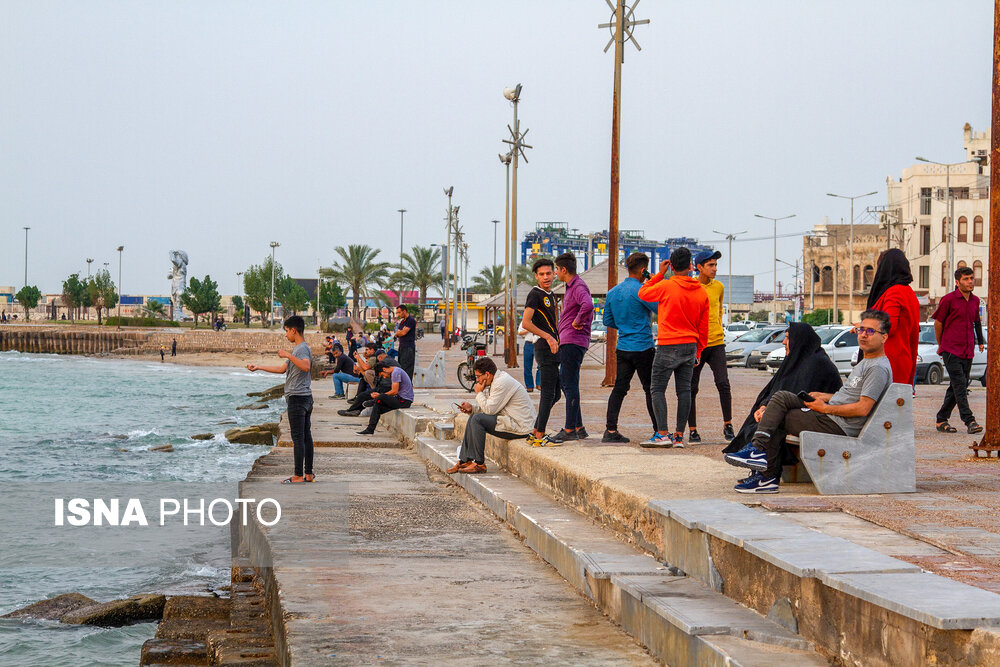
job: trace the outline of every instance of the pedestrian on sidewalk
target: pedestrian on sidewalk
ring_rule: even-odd
[[[360,383],[360,378],[355,372],[355,363],[343,352],[342,347],[333,347],[331,353],[334,365],[332,369],[321,371],[321,377],[332,376],[335,389],[335,395],[331,398],[338,399],[342,399],[346,398],[345,383]]]
[[[746,494],[778,492],[782,465],[782,446],[785,434],[798,436],[802,431],[808,431],[856,437],[861,431],[871,411],[892,382],[892,368],[883,350],[891,328],[889,316],[882,311],[867,310],[861,314],[861,324],[854,329],[865,356],[852,370],[844,386],[834,394],[819,392],[808,392],[812,399],[807,401],[788,391],[778,391],[757,414],[758,425],[751,442],[738,452],[726,455],[725,460],[732,465],[751,469],[752,474],[735,485],[734,490]]]
[[[938,352],[949,374],[949,385],[942,404],[936,416],[936,431],[952,433],[958,431],[947,422],[956,406],[969,434],[980,433],[983,429],[976,421],[968,402],[968,387],[971,382],[971,367],[976,344],[981,352],[985,344],[979,311],[980,301],[973,291],[975,281],[973,269],[966,266],[955,270],[956,289],[942,297],[932,317],[935,321],[935,333],[938,344]]]
[[[398,321],[393,335],[398,342],[398,359],[400,367],[405,371],[412,381],[414,373],[415,360],[416,322],[414,317],[410,314],[406,304],[398,304],[395,313]]]
[[[579,385],[581,364],[589,346],[594,306],[588,286],[577,273],[577,261],[574,254],[567,252],[558,256],[555,261],[556,275],[566,286],[558,327],[559,349],[559,372],[560,386],[566,401],[566,414],[564,428],[547,439],[550,444],[561,444],[568,441],[585,439],[589,436],[583,425]]]
[[[548,444],[545,433],[551,408],[560,398],[558,353],[559,345],[555,300],[550,288],[554,277],[554,264],[551,259],[543,258],[534,262],[532,269],[537,283],[529,292],[526,299],[521,328],[538,336],[533,350],[539,369],[539,405],[532,435],[531,443],[536,446]]]
[[[719,251],[706,250],[699,253],[695,259],[695,265],[698,271],[698,281],[709,296],[709,316],[707,344],[700,356],[700,362],[694,367],[691,382],[691,406],[688,419],[690,432],[689,439],[691,443],[698,443],[702,441],[697,429],[696,400],[699,389],[700,374],[707,365],[711,367],[715,384],[719,395],[724,425],[723,436],[727,443],[735,437],[732,424],[732,404],[731,391],[726,360],[726,347],[722,325],[724,284],[714,279],[717,273],[717,262],[721,255]]]
[[[633,375],[638,375],[642,387],[653,432],[658,430],[650,392],[652,368],[655,352],[650,319],[658,311],[658,304],[641,300],[638,295],[643,282],[650,277],[648,270],[649,258],[645,253],[633,253],[624,261],[628,271],[628,278],[608,291],[602,318],[606,327],[617,330],[618,336],[616,351],[616,374],[615,383],[608,401],[606,417],[606,429],[601,440],[606,443],[629,443],[630,439],[618,431],[618,418],[623,401],[629,391]]]
[[[525,387],[527,392],[533,392],[536,385],[540,385],[540,369],[534,366],[534,352],[535,342],[539,339],[537,335],[522,328],[519,328],[518,333],[524,340],[522,348],[523,352],[523,374]]]
[[[918,348],[920,307],[916,296],[910,285],[913,280],[910,265],[905,255],[901,250],[893,248],[882,252],[878,259],[876,271],[867,301],[867,309],[876,309],[887,313],[890,318],[891,332],[885,346],[885,353],[893,369],[893,382],[913,385]]]
[[[383,392],[372,392],[369,400],[365,402],[365,407],[371,407],[372,410],[367,428],[357,432],[361,435],[370,435],[374,433],[381,415],[393,410],[409,408],[414,398],[414,392],[410,378],[400,366],[393,366],[380,362],[375,365],[376,376],[388,380],[391,384],[391,388]]]
[[[451,474],[458,472],[473,474],[486,472],[485,457],[486,434],[491,434],[507,440],[521,438],[530,433],[536,416],[536,411],[525,388],[504,370],[498,370],[492,358],[484,357],[476,360],[473,369],[477,380],[473,388],[476,393],[476,405],[464,402],[459,406],[462,412],[471,415],[466,426],[458,462],[445,472]]]
[[[690,410],[692,373],[707,342],[709,310],[708,295],[697,280],[691,277],[691,253],[685,246],[673,249],[669,259],[662,262],[659,272],[650,278],[638,291],[639,299],[659,303],[658,316],[657,346],[652,369],[651,392],[658,430],[640,446],[655,448],[684,447],[683,436]],[[676,429],[674,433],[669,432],[665,390],[672,374],[674,376],[677,410]],[[665,279],[667,269],[672,269],[672,277]]]
[[[161,359],[161,363],[163,363],[165,359],[165,354],[166,350],[165,345],[160,344],[159,352]]]
[[[312,354],[303,337],[305,323],[301,316],[294,315],[286,319],[284,323],[285,338],[294,345],[292,352],[283,349],[278,351],[279,358],[286,359],[285,363],[272,366],[248,364],[247,369],[252,372],[261,371],[286,375],[284,391],[287,407],[287,413],[293,444],[294,474],[281,483],[314,482],[313,465],[314,450],[311,429],[311,415],[313,407],[313,399],[311,387],[311,372]]]
[[[175,337],[172,341],[171,348],[171,357],[173,357],[177,356],[177,341]]]

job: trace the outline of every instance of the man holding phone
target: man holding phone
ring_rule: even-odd
[[[755,416],[759,423],[751,441],[738,452],[726,455],[725,460],[732,465],[751,469],[754,473],[733,488],[739,493],[778,493],[781,470],[781,446],[784,438],[771,437],[781,427],[789,435],[799,435],[803,430],[855,437],[859,434],[874,406],[892,382],[892,369],[883,349],[890,330],[890,319],[887,313],[877,310],[867,310],[861,314],[861,322],[855,329],[864,358],[855,366],[841,389],[836,394],[777,391],[766,405],[759,408]]]
[[[543,258],[534,262],[532,268],[537,284],[527,295],[521,328],[536,335],[534,350],[535,360],[538,364],[540,377],[539,388],[540,397],[537,415],[532,433],[531,445],[544,446],[551,444],[544,434],[552,406],[558,401],[560,396],[559,381],[559,339],[555,301],[551,288],[554,277],[554,263],[551,259]]]

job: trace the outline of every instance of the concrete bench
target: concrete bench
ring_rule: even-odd
[[[445,376],[445,360],[443,351],[438,351],[427,368],[420,368],[415,363],[413,382],[413,387],[418,388],[444,387],[446,383]]]
[[[887,493],[907,493],[916,491],[912,387],[907,384],[893,383],[873,409],[859,435],[852,437],[806,431],[797,436],[786,436],[786,443],[791,446],[798,445],[799,466],[785,470],[782,477],[784,481],[812,481],[821,495]]]

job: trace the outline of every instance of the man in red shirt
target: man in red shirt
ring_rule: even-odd
[[[947,422],[957,403],[960,416],[970,434],[979,433],[984,429],[976,422],[968,403],[967,389],[971,380],[970,375],[975,343],[982,352],[985,343],[979,311],[980,300],[972,292],[975,283],[973,269],[969,267],[960,267],[955,271],[956,289],[942,297],[933,316],[939,353],[949,374],[950,383],[936,418],[937,431],[953,433],[958,431]]]

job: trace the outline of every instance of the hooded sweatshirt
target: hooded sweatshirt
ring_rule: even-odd
[[[709,298],[698,279],[685,275],[674,275],[666,281],[661,273],[657,273],[639,289],[638,296],[645,302],[659,302],[657,341],[658,345],[672,345],[688,343],[696,343],[696,355],[700,358],[702,350],[707,346],[709,313]]]

